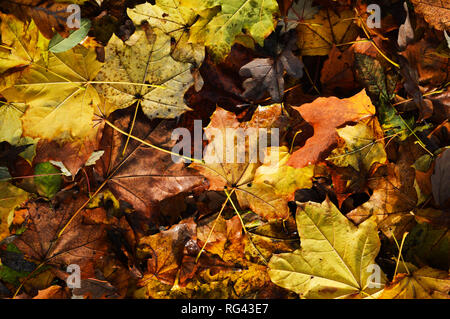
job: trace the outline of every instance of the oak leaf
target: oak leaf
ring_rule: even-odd
[[[287,164],[294,167],[299,168],[316,163],[324,159],[333,146],[336,146],[338,139],[336,128],[349,123],[361,121],[368,123],[375,119],[375,108],[372,104],[370,99],[366,94],[365,89],[352,97],[345,99],[339,99],[335,97],[329,97],[327,98],[321,97],[312,102],[293,108],[299,112],[303,119],[313,126],[314,130],[314,135],[306,141],[303,147],[293,152]]]

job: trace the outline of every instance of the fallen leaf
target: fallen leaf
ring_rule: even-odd
[[[359,171],[368,172],[374,163],[379,163],[384,164],[387,160],[387,156],[384,148],[384,144],[382,140],[376,139],[375,134],[366,124],[359,123],[354,126],[346,126],[337,130],[338,134],[345,142],[344,146],[333,150],[327,160],[337,166],[343,167],[350,166]]]
[[[59,170],[49,162],[43,162],[45,163],[40,163],[35,166],[34,171],[34,181],[39,194],[48,198],[52,198],[60,189],[62,181],[62,177],[59,175],[61,170]]]
[[[399,28],[398,40],[397,41],[400,51],[404,51],[408,45],[412,43],[414,39],[414,31],[411,24],[409,13],[408,6],[406,2],[404,2],[404,8],[406,12],[406,19],[404,23]]]
[[[450,279],[447,271],[436,270],[430,267],[424,267],[414,272],[410,275],[406,274],[399,274],[394,278],[393,282],[386,287],[379,299],[449,299],[450,285]]]
[[[369,220],[356,227],[339,212],[339,210],[327,199],[322,204],[310,202],[298,207],[296,215],[297,226],[301,242],[301,248],[292,253],[277,254],[272,257],[269,264],[269,276],[274,283],[297,293],[304,298],[350,298],[371,296],[379,291],[384,282],[384,275],[381,275],[381,281],[378,288],[370,287],[370,266],[376,265],[375,260],[380,248],[380,241],[377,233],[376,224]]]
[[[157,0],[154,5],[147,3],[141,4],[132,9],[127,10],[128,15],[133,21],[135,25],[140,25],[144,20],[152,26],[160,29],[174,40],[175,44],[171,49],[171,55],[176,61],[194,63],[198,66],[200,66],[205,56],[205,48],[203,44],[195,43],[190,43],[190,38],[192,34],[191,26],[197,21],[197,15],[193,7],[183,6],[183,0]]]
[[[450,28],[450,4],[439,0],[412,0],[416,13],[423,15],[426,21],[432,26],[438,30],[445,30]]]
[[[333,146],[336,146],[338,137],[336,128],[351,122],[363,121],[367,124],[375,115],[375,108],[372,104],[370,99],[366,94],[364,90],[350,98],[344,99],[339,99],[335,97],[324,98],[324,97],[317,98],[314,102],[301,105],[293,108],[299,112],[303,119],[313,126],[314,130],[314,135],[306,141],[303,147],[293,152],[287,164],[296,168],[300,168],[309,165],[314,164],[324,159]]]
[[[414,216],[410,212],[415,208],[417,201],[417,195],[414,186],[414,180],[415,178],[414,169],[402,163],[398,165],[389,162],[389,164],[379,167],[370,179],[368,185],[373,191],[373,193],[369,200],[346,215],[351,220],[358,224],[372,216],[377,222],[381,231],[389,238],[394,234],[395,237],[401,239],[403,233],[413,226],[410,222],[414,220]]]
[[[262,45],[264,40],[274,29],[274,16],[278,11],[278,3],[274,0],[183,0],[186,4],[195,9],[201,18],[191,28],[197,28],[196,32],[190,37],[190,41],[204,43],[212,52],[217,59],[222,60],[228,53],[237,36],[245,29],[254,38],[256,42]],[[201,13],[208,9],[210,10],[220,5],[220,11],[212,16],[203,17]]]
[[[28,193],[6,182],[0,182],[0,241],[9,235],[9,226],[11,221],[14,214],[14,209],[21,204],[26,201],[28,197]]]
[[[95,169],[102,180],[107,180],[107,185],[117,198],[125,201],[133,205],[134,209],[149,217],[158,218],[155,209],[161,201],[179,194],[192,191],[196,188],[203,189],[204,185],[204,178],[191,169],[185,168],[183,163],[175,163],[171,155],[149,147],[132,139],[130,140],[125,154],[122,154],[123,148],[127,140],[126,136],[110,127],[105,127],[99,147],[106,152],[97,163]],[[171,139],[171,133],[175,126],[174,121],[168,122],[163,122],[158,125],[153,124],[141,113],[137,118],[133,131],[133,135],[170,151],[176,142]],[[110,122],[118,128],[127,131],[131,123],[133,114],[125,113],[112,114]]]
[[[38,294],[32,299],[69,299],[71,296],[69,289],[69,288],[56,285],[54,285],[39,291]]]
[[[55,54],[49,53],[48,65],[44,58],[32,64],[28,69],[24,71],[20,79],[15,83],[14,87],[2,91],[2,95],[10,102],[24,102],[30,106],[22,117],[24,135],[41,138],[65,140],[71,140],[75,138],[82,138],[88,134],[93,125],[94,105],[100,102],[96,90],[89,84],[94,78],[102,64],[96,60],[96,54],[94,50],[88,50],[81,46],[77,46],[69,51]]]
[[[355,40],[357,35],[357,29],[352,20],[354,13],[350,10],[343,9],[336,12],[327,8],[323,8],[311,19],[305,19],[297,28],[299,36],[298,45],[302,55],[328,55],[333,46],[334,45],[346,43]]]
[[[170,36],[155,28],[150,28],[146,30],[138,29],[133,36],[133,41],[137,41],[132,45],[123,42],[117,36],[113,36],[106,47],[106,57],[105,64],[96,77],[96,81],[105,83],[95,85],[100,93],[115,107],[106,114],[118,108],[125,108],[136,102],[140,104],[144,113],[150,118],[174,118],[189,110],[183,99],[184,94],[193,82],[193,78],[190,71],[192,65],[189,63],[179,62],[173,59],[170,54],[171,46]]]
[[[450,189],[448,183],[450,176],[450,166],[449,168],[450,160],[450,149],[446,149],[436,161],[433,175],[431,177],[433,196],[435,201],[443,208],[449,206],[450,193]]]
[[[29,218],[26,224],[26,228],[25,232],[14,240],[14,244],[29,258],[39,263],[44,263],[57,269],[61,269],[65,272],[67,266],[71,264],[79,264],[82,278],[88,278],[94,276],[95,261],[106,253],[106,241],[104,227],[101,225],[89,225],[83,224],[83,214],[87,211],[83,210],[71,220],[78,208],[85,202],[87,198],[83,196],[75,196],[69,193],[63,193],[60,197],[56,196],[52,204],[44,201],[33,201],[28,203],[29,211]],[[65,230],[58,239],[58,235],[63,229]],[[67,228],[64,228],[68,224]]]
[[[204,164],[194,163],[190,165],[210,180],[210,190],[222,191],[225,189],[234,190],[241,208],[249,207],[256,213],[266,219],[274,219],[287,218],[289,213],[287,202],[297,187],[310,187],[313,168],[309,167],[302,169],[290,169],[285,166],[290,156],[286,148],[280,148],[273,147],[268,149],[264,158],[260,158],[262,153],[256,154],[257,147],[250,150],[250,143],[253,143],[253,147],[259,145],[260,132],[254,129],[265,129],[269,130],[283,121],[280,104],[262,108],[258,108],[249,122],[239,123],[235,115],[217,107],[205,132],[209,142],[204,153]],[[244,146],[236,150],[235,138],[243,137],[243,134],[250,134],[249,139],[242,143],[236,144]],[[265,176],[263,171],[268,171],[272,175]],[[243,158],[239,160],[238,153],[243,154]],[[269,131],[266,138],[271,136]],[[250,130],[245,133],[245,128]],[[267,145],[271,146],[268,140]]]
[[[262,97],[267,90],[268,90],[272,98],[272,102],[281,102],[284,95],[284,74],[285,72],[292,77],[298,79],[303,76],[303,64],[300,59],[293,54],[292,50],[296,49],[296,36],[290,36],[288,42],[285,47],[276,58],[257,58],[243,66],[242,67],[239,72],[240,76],[249,78],[242,83],[245,90],[243,94],[244,97],[251,100],[257,100]]]

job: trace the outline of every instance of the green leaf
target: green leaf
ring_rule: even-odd
[[[52,198],[60,189],[62,181],[62,177],[59,175],[50,175],[53,174],[60,174],[61,172],[49,162],[46,162],[37,164],[34,170],[34,175],[48,175],[46,176],[39,176],[33,177],[39,194],[48,198]]]
[[[71,31],[69,37],[64,38],[57,32],[50,41],[48,46],[48,50],[54,53],[59,53],[67,51],[71,49],[81,42],[87,35],[90,29],[91,25],[91,21],[82,17],[79,29]]]
[[[344,127],[337,130],[338,135],[346,142],[344,147],[335,149],[327,160],[340,167],[345,167],[350,166],[359,171],[368,172],[373,164],[377,162],[382,163],[386,162],[387,158],[383,143],[375,138],[374,133],[368,126],[362,123],[358,123],[357,125]]]
[[[340,298],[361,296],[362,297],[372,296],[381,289],[384,283],[384,276],[381,271],[379,286],[375,287],[370,285],[376,283],[369,278],[377,267],[375,260],[380,248],[380,242],[377,231],[377,226],[372,220],[368,220],[356,227],[327,199],[322,204],[309,202],[297,208],[296,221],[301,242],[301,248],[293,252],[274,255],[269,262],[269,276],[275,284],[295,292],[306,298]]]
[[[423,263],[436,268],[444,269],[448,269],[450,265],[449,254],[450,248],[449,244],[450,238],[450,234],[447,227],[435,228],[431,225],[426,223],[418,223],[411,231],[404,244],[404,255],[407,260],[419,265]]]
[[[218,59],[222,59],[229,51],[236,37],[245,30],[254,38],[256,42],[262,46],[265,38],[273,31],[275,22],[274,15],[278,13],[278,6],[277,1],[273,0],[184,0],[183,3],[190,6],[195,9],[200,16],[207,10],[220,6],[221,10],[213,17],[207,16],[207,18],[201,17],[193,27],[197,32],[193,33],[190,38],[190,42],[197,43],[204,42],[211,50],[214,56]]]
[[[396,134],[400,141],[404,141],[410,136],[411,132],[409,128],[414,128],[414,118],[404,119],[398,114],[394,107],[386,102],[381,101],[377,111],[379,112],[378,117],[386,136],[390,136]]]

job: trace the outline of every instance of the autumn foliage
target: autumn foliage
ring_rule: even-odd
[[[0,0],[0,297],[5,298],[236,298],[363,298],[374,299],[449,298],[450,154],[450,34],[450,3],[437,0],[384,1],[342,0],[118,0]],[[207,162],[235,142],[226,135],[243,129],[252,132],[240,146],[249,153],[252,139],[261,146],[261,129],[278,133],[278,142],[270,138],[256,161]],[[82,10],[78,28],[67,23],[73,3]],[[174,155],[173,148],[182,140],[193,151]],[[70,268],[79,267],[80,285],[72,287]],[[191,137],[171,138],[179,128]],[[192,155],[200,147],[203,159]],[[201,133],[194,131],[201,120]]]

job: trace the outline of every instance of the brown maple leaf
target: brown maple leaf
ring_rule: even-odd
[[[107,181],[107,185],[118,199],[123,200],[133,205],[134,209],[150,218],[159,202],[179,194],[206,187],[205,179],[193,170],[184,167],[184,163],[174,163],[171,155],[147,146],[136,140],[130,139],[125,154],[121,155],[127,140],[126,136],[110,127],[105,127],[99,147],[106,152],[96,164],[95,171]],[[164,121],[158,124],[150,122],[142,113],[138,115],[132,134],[141,139],[170,151],[176,141],[171,140],[171,133],[175,126],[175,121]],[[132,121],[132,113],[119,111],[113,114],[109,122],[124,131],[128,131]]]
[[[78,208],[86,201],[87,197],[65,192],[60,192],[52,202],[46,202],[42,200],[32,201],[28,203],[28,219],[26,225],[26,231],[15,239],[14,244],[27,256],[35,261],[56,267],[65,271],[67,266],[71,264],[78,264],[80,268],[82,278],[87,278],[94,275],[95,261],[106,253],[106,235],[104,227],[100,225],[88,225],[83,222],[83,216],[86,211],[83,211],[71,220]],[[58,235],[64,228],[64,230],[58,239]]]

